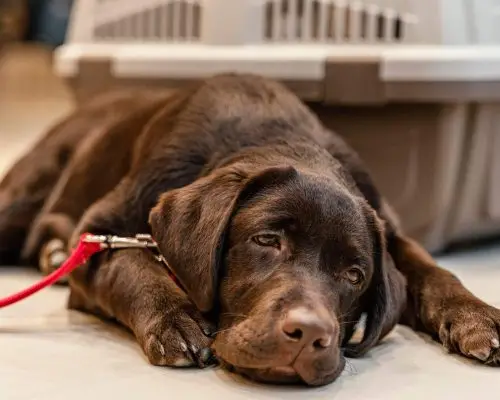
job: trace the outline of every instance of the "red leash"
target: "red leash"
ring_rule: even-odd
[[[35,284],[19,292],[4,298],[0,299],[0,308],[3,308],[18,302],[55,283],[60,279],[71,272],[79,266],[83,264],[94,254],[104,249],[100,243],[87,241],[85,239],[87,235],[82,235],[82,236],[76,248],[68,259],[64,262],[62,266]]]
[[[140,234],[133,238],[129,238],[114,236],[106,236],[87,234],[83,234],[77,246],[70,256],[58,269],[35,284],[19,292],[4,298],[0,298],[0,309],[16,303],[55,283],[61,278],[67,275],[90,259],[91,256],[106,249],[140,248],[153,249],[157,252],[156,256],[157,260],[162,262],[166,267],[172,279],[182,288],[170,269],[166,261],[160,253],[159,255],[157,243],[148,235],[144,235]]]

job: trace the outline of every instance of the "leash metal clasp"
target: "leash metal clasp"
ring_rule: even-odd
[[[100,244],[102,249],[114,249],[137,248],[147,248],[158,249],[158,245],[149,234],[138,234],[133,237],[122,237],[114,235],[98,235],[88,234],[84,236],[84,241],[88,243],[96,243]]]
[[[102,250],[107,249],[117,249],[138,248],[151,250],[156,260],[162,263],[171,271],[170,267],[168,263],[161,253],[157,244],[150,234],[137,234],[133,237],[124,237],[113,235],[102,235],[86,234],[83,239],[84,242],[91,243],[98,243],[101,247]]]

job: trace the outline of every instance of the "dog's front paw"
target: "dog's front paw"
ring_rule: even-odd
[[[478,301],[462,300],[457,299],[447,306],[443,316],[439,332],[439,337],[444,346],[451,351],[479,361],[488,365],[500,366],[500,310]]]
[[[138,337],[143,349],[151,364],[160,366],[181,367],[189,367],[196,366],[204,368],[216,362],[210,348],[214,329],[191,304],[184,304],[168,311],[152,316],[143,333]]]

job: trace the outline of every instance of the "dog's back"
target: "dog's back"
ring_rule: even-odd
[[[307,156],[299,150],[301,143],[306,143],[305,150],[316,144],[320,148],[334,139],[301,101],[279,83],[259,76],[226,74],[214,77],[194,86],[170,93],[148,90],[139,90],[110,93],[98,97],[75,112],[46,135],[37,146],[14,166],[3,181],[4,193],[17,193],[19,200],[8,198],[5,209],[0,211],[8,219],[16,222],[18,235],[10,233],[9,250],[17,259],[22,248],[22,259],[34,262],[40,251],[47,230],[44,226],[44,216],[51,214],[50,229],[66,236],[75,228],[75,224],[90,205],[113,189],[126,175],[145,170],[147,176],[142,180],[160,181],[166,159],[180,171],[175,187],[187,185],[233,156],[240,154],[247,148],[255,149],[282,144],[285,158],[294,157],[301,161],[315,163],[320,150]],[[17,206],[29,198],[38,200],[22,208],[25,219],[13,218]],[[144,202],[149,207],[156,202],[156,190],[148,190]],[[54,221],[54,215],[70,216],[71,221],[65,218]],[[73,190],[78,190],[80,196],[74,196]],[[22,245],[30,227],[31,233]],[[68,203],[67,198],[79,199]],[[144,168],[144,164],[151,164],[150,168]],[[65,177],[72,175],[72,182]],[[1,227],[10,227],[8,222]]]

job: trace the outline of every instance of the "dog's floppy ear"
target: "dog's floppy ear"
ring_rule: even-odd
[[[366,219],[369,228],[372,232],[373,242],[373,255],[374,271],[371,284],[362,301],[366,315],[366,324],[363,339],[358,343],[347,345],[345,353],[347,357],[358,357],[364,354],[386,335],[390,332],[397,323],[406,305],[406,282],[403,276],[395,267],[386,250],[384,230],[381,222],[374,210],[366,206]]]
[[[245,167],[231,166],[217,170],[187,186],[167,192],[161,196],[157,205],[152,209],[149,219],[153,235],[157,242],[162,253],[192,300],[201,312],[207,312],[212,309],[218,287],[219,272],[227,227],[240,199],[264,187],[279,184],[293,176],[297,172],[291,167],[276,167],[251,171]]]

